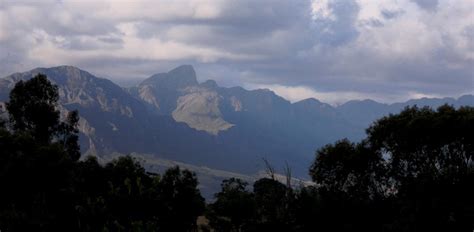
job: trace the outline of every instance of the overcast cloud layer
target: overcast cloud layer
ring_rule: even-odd
[[[369,98],[384,102],[402,101],[410,98],[451,96],[456,97],[474,91],[474,0],[354,0],[278,1],[274,0],[222,1],[12,1],[0,0],[0,76],[5,76],[14,72],[25,71],[38,66],[46,67],[66,64],[77,66],[94,74],[114,80],[141,79],[158,72],[162,72],[181,64],[191,64],[195,66],[200,80],[215,79],[220,85],[229,86],[240,85],[249,88],[269,88],[292,101],[312,97],[335,104],[349,100]]]

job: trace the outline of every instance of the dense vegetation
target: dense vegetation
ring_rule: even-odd
[[[56,86],[52,85],[44,75],[39,75],[26,82],[20,81],[11,92],[7,108],[9,115],[9,123],[3,123],[0,132],[0,182],[1,186],[0,207],[0,230],[7,231],[188,231],[195,227],[197,216],[202,214],[204,209],[204,201],[197,188],[197,180],[194,174],[186,170],[181,170],[177,167],[168,170],[161,176],[146,172],[138,162],[129,157],[123,157],[101,166],[93,156],[79,162],[78,132],[76,128],[78,121],[78,113],[73,111],[69,113],[64,122],[60,122],[60,113],[57,109],[58,93]]]
[[[0,123],[0,230],[11,231],[193,231],[198,230],[197,216],[204,215],[209,221],[198,229],[219,231],[472,231],[474,227],[474,108],[464,107],[457,109],[447,105],[436,109],[410,107],[398,114],[385,117],[375,122],[367,130],[367,138],[357,144],[344,139],[319,149],[309,171],[310,176],[316,185],[291,184],[291,178],[284,184],[276,180],[273,175],[256,181],[251,189],[245,181],[233,178],[223,181],[221,191],[215,195],[215,201],[206,206],[197,187],[198,181],[194,174],[178,167],[169,169],[162,175],[147,172],[138,162],[130,157],[123,157],[102,165],[94,157],[79,160],[78,133],[78,112],[72,111],[61,119],[57,104],[58,90],[43,74],[28,81],[18,83],[12,91],[7,106],[9,121]]]

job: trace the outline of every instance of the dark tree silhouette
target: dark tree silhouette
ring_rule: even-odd
[[[8,231],[30,231],[34,230],[47,231],[54,231],[62,225],[66,225],[71,222],[72,218],[66,216],[71,214],[72,205],[70,195],[73,163],[69,156],[62,147],[56,144],[52,145],[46,145],[41,143],[29,136],[21,134],[11,134],[6,131],[2,131],[0,137],[0,182],[2,185],[2,190],[0,194],[0,227]]]
[[[0,130],[4,130],[7,128],[5,127],[6,123],[5,120],[2,118],[0,118]]]
[[[58,99],[57,87],[51,84],[44,75],[40,74],[25,82],[21,81],[16,84],[10,94],[10,100],[7,104],[7,108],[12,131],[2,130],[0,137],[1,160],[0,165],[0,183],[2,183],[2,194],[0,206],[0,227],[13,231],[36,230],[55,230],[70,223],[73,219],[67,216],[72,214],[73,205],[71,197],[72,172],[74,161],[78,159],[79,148],[77,144],[73,144],[77,132],[73,127],[65,128],[62,133],[67,135],[68,140],[64,144],[52,141],[57,140],[57,134],[61,125],[70,125],[59,121],[59,112],[56,108]]]
[[[385,173],[384,163],[380,154],[367,147],[365,143],[356,144],[352,143],[347,140],[341,140],[332,145],[327,145],[317,151],[316,158],[310,169],[310,174],[313,180],[319,187],[312,201],[310,193],[315,191],[305,190],[301,192],[301,200],[311,203],[320,202],[319,208],[322,211],[320,215],[321,221],[319,226],[328,230],[336,230],[340,231],[351,230],[376,231],[382,230],[382,219],[378,216],[385,213],[377,209],[378,201],[384,198],[386,182],[384,177]]]
[[[59,112],[56,108],[56,105],[59,98],[57,86],[51,84],[45,75],[39,74],[26,82],[22,81],[19,81],[10,93],[10,100],[6,105],[9,114],[9,118],[14,130],[18,133],[24,133],[29,134],[34,137],[37,141],[45,144],[51,141],[52,138],[56,131],[59,124]]]
[[[195,174],[187,170],[182,170],[177,166],[169,169],[163,175],[158,187],[159,194],[162,204],[159,210],[160,216],[160,229],[163,231],[190,231],[196,228],[196,218],[203,213],[205,205],[204,200],[200,194],[200,192],[197,188],[198,182]]]
[[[196,218],[203,213],[204,202],[197,189],[197,180],[191,172],[177,168],[170,169],[161,177],[155,174],[147,173],[140,163],[130,156],[124,156],[110,162],[104,167],[98,164],[96,158],[90,158],[78,163],[76,174],[75,192],[78,198],[77,209],[78,218],[77,225],[80,231],[175,231],[184,232],[196,229]]]
[[[292,189],[290,189],[284,184],[276,180],[267,178],[258,179],[254,184],[254,192],[257,209],[257,231],[289,231],[293,222],[293,212],[292,208],[293,202],[293,197]]]
[[[307,186],[301,188],[296,194],[296,198],[294,203],[295,211],[295,224],[294,231],[326,231],[328,227],[331,228],[328,222],[330,217],[328,213],[328,210],[324,208],[324,204],[322,201],[319,190],[317,186]],[[332,228],[335,227],[331,224]]]
[[[56,134],[57,142],[62,145],[70,156],[74,161],[78,160],[81,156],[79,144],[79,135],[78,137],[79,130],[77,129],[79,121],[79,114],[77,110],[69,112],[65,122],[61,122],[58,127]]]
[[[317,151],[316,158],[310,169],[310,176],[318,185],[311,195],[304,188],[297,197],[299,201],[312,203],[322,211],[306,208],[299,204],[300,215],[307,211],[317,213],[320,219],[319,228],[323,230],[406,231],[469,231],[473,229],[474,192],[473,177],[474,109],[470,107],[462,107],[458,110],[445,104],[437,109],[410,107],[395,115],[390,115],[375,122],[367,131],[367,139],[357,144],[344,140],[326,146]],[[304,221],[303,226],[308,226]]]
[[[440,106],[436,111],[426,107],[421,109],[415,106],[407,108],[399,114],[387,116],[377,121],[367,130],[368,136],[367,140],[373,148],[386,155],[389,161],[389,170],[388,174],[393,182],[396,193],[398,212],[397,224],[398,230],[421,231],[469,231],[474,229],[474,170],[474,107],[462,107],[458,110],[448,105]]]
[[[216,201],[210,205],[210,211],[207,216],[209,218],[211,227],[218,231],[233,231],[237,232],[244,231],[248,231],[252,228],[256,214],[255,202],[253,194],[247,190],[248,183],[239,179],[233,178],[224,180],[221,185],[221,191],[215,195]]]
[[[347,193],[351,196],[359,199],[376,197],[384,193],[384,179],[385,169],[383,160],[380,153],[374,151],[367,147],[364,143],[358,144],[354,144],[347,140],[341,140],[332,145],[327,145],[319,150],[316,155],[316,159],[310,169],[310,175],[313,181],[317,183],[328,191],[335,192]]]
[[[12,129],[18,134],[22,134],[31,136],[38,142],[44,144],[48,144],[52,142],[56,142],[63,146],[73,160],[79,159],[80,155],[80,149],[78,143],[78,132],[77,127],[79,120],[79,116],[77,111],[72,111],[68,113],[65,122],[60,122],[60,113],[58,109],[58,104],[59,96],[57,86],[52,84],[44,74],[39,74],[27,81],[19,81],[12,90],[10,94],[10,101],[6,104]]]
[[[78,161],[80,154],[78,143],[77,128],[79,117],[77,111],[69,112],[64,122],[60,122],[57,87],[52,84],[41,74],[25,82],[21,81],[12,90],[7,108],[10,120],[10,130],[0,126],[0,183],[2,187],[0,194],[0,230],[13,231],[190,231],[196,227],[196,218],[203,213],[204,202],[197,188],[197,180],[194,173],[176,168],[168,170],[161,179],[159,175],[146,172],[139,162],[128,156],[119,158],[103,166],[94,158],[87,158],[83,161]]]

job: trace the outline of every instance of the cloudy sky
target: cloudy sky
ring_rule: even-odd
[[[384,102],[396,102],[411,98],[451,96],[456,97],[474,91],[474,0],[345,0],[281,1],[275,0],[203,1],[127,1],[123,0],[97,1],[14,1],[0,0],[0,76],[31,69],[38,66],[47,67],[67,64],[79,67],[99,76],[122,82],[130,79],[139,80],[158,72],[166,71],[180,64],[193,64],[200,80],[213,79],[223,86],[239,85],[250,89],[268,88],[292,101],[313,97],[336,105],[348,100],[369,98]]]

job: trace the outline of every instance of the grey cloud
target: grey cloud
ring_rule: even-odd
[[[438,6],[438,0],[411,0],[414,2],[420,7],[426,10],[436,10],[436,9]]]
[[[468,44],[467,47],[468,50],[474,53],[474,24],[473,24],[464,28],[462,34],[465,38],[466,39]]]
[[[103,42],[110,44],[123,44],[123,39],[119,38],[121,37],[107,36],[101,36],[103,37],[99,37],[98,39]]]
[[[392,19],[397,17],[401,15],[402,13],[403,15],[403,11],[396,11],[384,9],[384,10],[381,11],[382,16],[386,19]]]
[[[83,50],[112,49],[116,49],[121,47],[123,43],[123,39],[109,36],[100,37],[92,39],[88,38],[84,38],[76,36],[69,36],[64,38],[66,40],[57,43],[59,47],[70,50]]]
[[[381,21],[377,19],[372,19],[368,20],[365,20],[361,22],[361,25],[373,27],[383,27],[384,25],[385,24]]]
[[[16,26],[26,30],[41,29],[52,35],[63,36],[67,35],[71,36],[84,35],[96,36],[116,32],[115,23],[107,19],[94,17],[94,8],[87,12],[78,10],[64,8],[60,1],[44,1],[44,3],[27,1],[18,1],[16,2],[7,2],[3,8],[8,13],[8,17],[11,18],[10,23],[12,23]],[[24,15],[13,14],[18,12],[26,14]]]
[[[138,15],[118,19],[102,18],[95,14],[92,7],[89,12],[81,12],[68,9],[70,20],[66,23],[60,21],[56,16],[48,15],[48,8],[59,10],[62,6],[55,3],[48,5],[34,4],[38,11],[27,23],[11,20],[11,37],[0,41],[0,76],[46,64],[40,56],[33,59],[29,55],[29,51],[39,45],[23,37],[35,30],[44,30],[51,38],[38,38],[45,40],[60,37],[53,44],[71,54],[71,59],[65,61],[101,76],[122,81],[126,79],[141,79],[158,72],[166,71],[180,64],[191,64],[195,66],[199,80],[214,79],[222,86],[258,86],[262,85],[305,86],[321,92],[353,92],[383,96],[386,100],[403,98],[413,92],[437,95],[454,96],[473,91],[473,61],[459,54],[458,42],[449,37],[441,37],[440,46],[429,50],[424,58],[401,56],[382,50],[372,49],[371,44],[360,39],[366,32],[361,27],[382,30],[409,13],[402,10],[389,10],[381,8],[380,17],[360,20],[359,15],[363,6],[354,1],[328,1],[332,17],[313,17],[310,1],[269,1],[232,1],[221,7],[217,17],[197,19],[189,17],[169,17],[165,19],[156,19]],[[235,54],[259,57],[252,59],[234,59],[225,57],[204,61],[191,56],[171,60],[132,56],[112,56],[128,43],[126,35],[119,31],[119,24],[131,23],[136,28],[137,40],[147,41],[156,37],[160,41],[212,50],[226,54]],[[462,31],[464,38],[473,38],[473,24]],[[421,1],[416,2],[424,9],[436,9],[437,3],[433,6]],[[95,55],[84,57],[75,57],[75,52],[90,52]],[[395,35],[404,33],[405,28],[397,28]],[[472,39],[466,48],[473,50]],[[431,25],[435,30],[445,25]],[[1,10],[8,12],[9,7],[2,6]]]
[[[337,46],[342,45],[352,40],[358,36],[358,32],[355,27],[355,22],[359,11],[359,7],[355,1],[350,0],[346,1],[336,1],[331,3],[330,7],[334,13],[335,19],[326,19],[328,18],[317,19],[315,22],[315,32],[317,35],[318,42],[332,46]]]
[[[163,21],[145,21],[137,22],[137,26],[139,35],[144,38],[148,38],[156,36],[169,41],[180,41],[186,43],[226,50],[232,52],[242,52],[270,56],[291,50],[308,49],[312,46],[313,41],[313,37],[310,33],[310,7],[309,2],[287,1],[239,1],[237,2],[231,2],[222,9],[221,16],[217,18],[201,20],[179,19]],[[184,28],[191,33],[189,35],[178,37],[168,34],[169,30]]]

